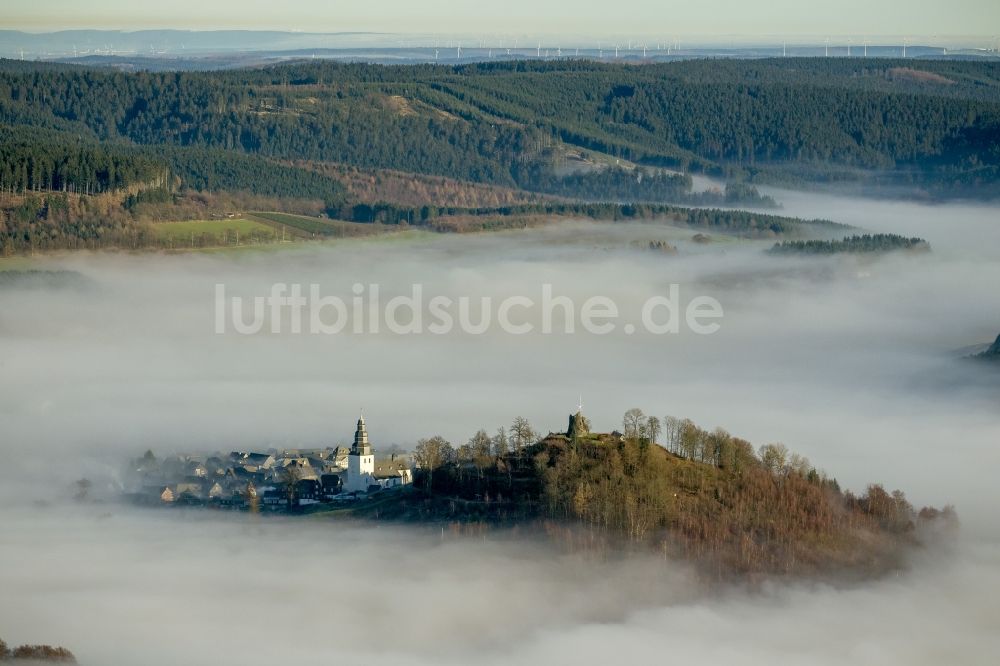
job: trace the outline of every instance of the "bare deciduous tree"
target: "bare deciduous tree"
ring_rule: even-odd
[[[782,444],[777,443],[773,444],[767,444],[760,447],[759,454],[760,459],[765,468],[774,473],[781,472],[785,467],[788,455],[788,449]]]
[[[435,470],[455,459],[455,452],[451,444],[439,435],[429,438],[420,440],[414,451],[414,459],[419,468],[427,474],[427,491],[433,493],[433,474]]]
[[[518,416],[514,420],[510,428],[510,436],[516,452],[520,453],[523,448],[532,444],[535,438],[535,434],[530,424],[524,417]]]
[[[285,490],[288,510],[292,510],[296,506],[298,497],[298,483],[304,477],[303,470],[299,467],[297,463],[293,462],[286,466],[283,472],[284,481],[286,485]]]
[[[641,435],[640,430],[644,423],[644,414],[642,410],[637,408],[632,408],[625,413],[623,419],[623,433],[627,439],[638,439]]]
[[[492,439],[492,451],[494,456],[498,459],[502,458],[509,452],[509,443],[507,433],[504,427],[500,427]]]
[[[482,479],[484,472],[493,465],[494,461],[492,454],[492,441],[489,435],[484,429],[479,429],[470,439],[468,443],[472,456],[472,461],[476,468],[480,479]]]
[[[662,431],[661,421],[656,416],[651,416],[646,420],[645,429],[645,434],[649,441],[651,443],[655,444]]]
[[[682,421],[676,417],[667,415],[662,421],[666,449],[675,454],[679,454],[680,450],[680,440],[682,429]]]

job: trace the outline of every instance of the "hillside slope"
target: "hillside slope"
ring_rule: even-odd
[[[70,132],[85,137],[147,145],[200,146],[275,158],[330,161],[366,168],[388,168],[529,189],[559,187],[538,176],[564,156],[563,146],[591,150],[643,164],[718,174],[765,175],[824,181],[860,177],[861,172],[879,171],[882,178],[933,188],[943,195],[957,188],[965,195],[995,191],[1000,177],[1000,69],[994,63],[793,58],[764,60],[694,61],[638,66],[575,61],[486,63],[456,67],[337,64],[311,61],[264,68],[202,73],[120,73],[106,70],[0,61],[0,122]]]
[[[720,430],[706,432],[689,421],[672,420],[664,426],[663,445],[652,443],[645,419],[629,434],[591,434],[580,415],[567,433],[550,434],[530,447],[498,456],[491,455],[483,432],[455,451],[432,439],[421,443],[443,453],[422,469],[416,482],[423,492],[373,504],[372,514],[383,519],[513,524],[540,520],[550,533],[578,547],[609,547],[618,542],[643,546],[691,560],[716,575],[790,574],[819,577],[876,575],[904,565],[908,551],[955,523],[953,510],[914,509],[901,491],[888,492],[874,483],[860,496],[840,489],[838,483],[780,445],[766,445],[756,453],[750,443]]]

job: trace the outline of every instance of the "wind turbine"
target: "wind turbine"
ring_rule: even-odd
[[[825,57],[829,57],[829,45],[830,39],[826,37],[825,42]]]
[[[851,55],[851,47],[852,41],[849,37],[847,45],[847,56],[850,57]]]
[[[902,53],[902,58],[904,59],[906,58],[906,54],[907,38],[903,36]]]
[[[786,43],[783,42],[782,47],[782,56],[783,58],[786,57]]]
[[[867,52],[868,42],[867,37],[864,41],[864,57],[867,58]]]

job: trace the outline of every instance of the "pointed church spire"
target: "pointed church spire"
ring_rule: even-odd
[[[355,434],[353,447],[351,452],[357,455],[370,455],[371,451],[365,421],[362,413],[359,417]]]

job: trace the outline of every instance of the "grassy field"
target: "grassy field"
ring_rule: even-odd
[[[256,220],[238,218],[221,220],[197,220],[177,222],[164,222],[150,225],[155,237],[162,242],[180,247],[186,246],[225,245],[236,244],[238,238],[240,244],[248,243],[273,242],[279,235],[274,229]]]
[[[0,271],[15,271],[28,270],[36,267],[37,262],[34,258],[26,256],[20,256],[15,255],[11,256],[0,256]]]
[[[277,212],[254,212],[249,216],[274,226],[286,226],[289,232],[295,232],[299,235],[329,237],[340,237],[363,236],[382,233],[388,230],[384,225],[364,223],[350,222]]]
[[[274,250],[305,240],[321,243],[336,243],[346,241],[404,239],[434,235],[429,232],[376,224],[351,222],[277,212],[252,212],[243,217],[221,220],[196,220],[150,224],[154,239],[154,245],[166,250],[194,250],[208,252],[245,251],[252,248],[263,251]]]

